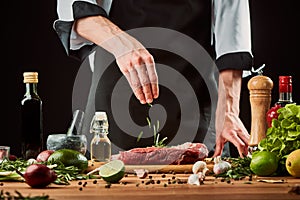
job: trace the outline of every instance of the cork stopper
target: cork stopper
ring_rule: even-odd
[[[24,79],[23,82],[26,83],[38,83],[38,73],[36,72],[24,72],[23,75]]]

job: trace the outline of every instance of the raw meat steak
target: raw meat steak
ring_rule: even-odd
[[[187,142],[180,145],[168,147],[154,147],[136,148],[126,151],[122,151],[118,154],[112,156],[112,159],[117,159],[122,160],[125,164],[136,165],[150,165],[158,164],[156,165],[167,164],[172,164],[176,165],[183,164],[193,164],[197,161],[202,160],[208,156],[208,150],[206,146],[202,143],[195,143]]]

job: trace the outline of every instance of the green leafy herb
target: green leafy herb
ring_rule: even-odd
[[[275,153],[280,159],[279,164],[279,169],[277,173],[282,175],[286,174],[285,167],[285,161],[287,157],[292,151],[300,148],[300,105],[292,104],[288,104],[281,108],[277,109],[278,114],[279,112],[278,119],[272,119],[272,127],[268,128],[266,134],[266,138],[265,138],[259,142],[258,147],[259,151],[270,151]]]

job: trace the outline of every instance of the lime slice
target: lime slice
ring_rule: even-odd
[[[99,174],[102,178],[104,180],[107,182],[112,183],[116,183],[118,182],[124,177],[125,173],[125,167],[124,163],[120,160],[113,160],[101,166],[99,170]]]

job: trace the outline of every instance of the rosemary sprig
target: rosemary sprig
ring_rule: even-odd
[[[160,140],[160,133],[158,132],[159,128],[159,123],[158,119],[155,127],[155,125],[151,125],[151,120],[147,117],[146,119],[148,123],[149,128],[153,128],[154,143],[153,146],[158,147],[162,147],[167,146],[163,143],[167,140],[167,137],[164,137],[164,138]],[[137,142],[140,141],[141,138],[143,134],[143,131],[141,131],[137,138]]]

